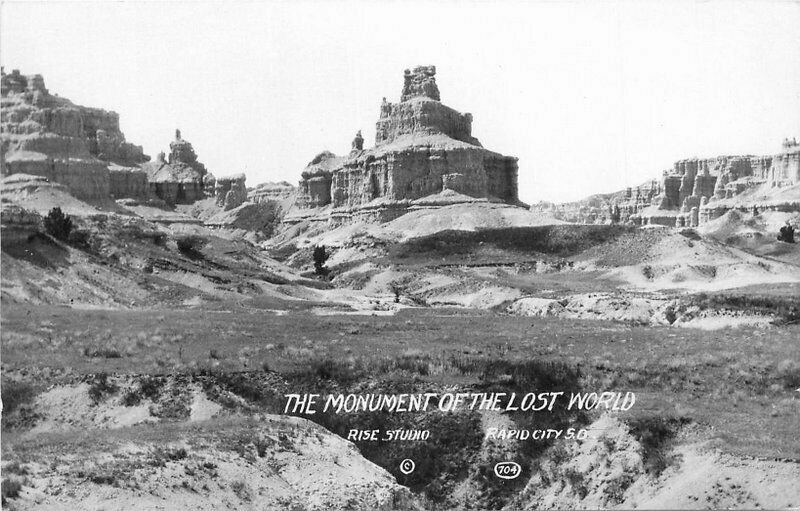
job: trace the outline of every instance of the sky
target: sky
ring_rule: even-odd
[[[345,155],[357,130],[362,130],[366,147],[372,146],[381,98],[399,102],[405,68],[435,64],[442,103],[473,115],[473,133],[487,149],[519,157],[519,195],[524,202],[577,200],[592,194],[611,192],[655,178],[679,159],[734,154],[775,154],[784,138],[800,137],[800,1],[551,1],[533,2],[501,1],[324,1],[1,1],[0,6],[0,60],[5,69],[43,75],[48,89],[79,104],[117,111],[126,140],[141,146],[152,156],[167,148],[178,127],[210,171],[217,176],[245,172],[248,186],[267,181],[297,182],[305,165],[322,149]]]

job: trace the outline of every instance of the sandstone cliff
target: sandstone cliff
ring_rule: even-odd
[[[141,147],[128,143],[120,130],[118,113],[76,105],[66,99],[51,95],[45,86],[41,75],[23,75],[16,69],[10,74],[2,73],[2,117],[0,158],[4,175],[20,173],[44,176],[51,180],[65,185],[78,198],[89,200],[104,200],[112,193],[118,196],[131,196],[141,191],[141,177],[126,176],[112,181],[108,165],[113,164],[117,169],[134,167],[148,160]],[[128,182],[133,186],[126,189]]]
[[[636,187],[612,194],[594,196],[578,202],[554,206],[540,206],[539,208],[551,209],[558,218],[579,223],[605,223],[628,222],[640,225],[662,225],[672,227],[694,227],[719,217],[732,209],[751,212],[772,211],[800,211],[800,145],[794,140],[785,139],[778,154],[767,156],[737,156],[725,155],[714,158],[690,158],[675,162],[671,169],[664,171],[660,181],[652,181]]]
[[[332,206],[332,211],[325,217],[343,220],[357,216],[372,220],[387,221],[405,213],[417,200],[445,192],[452,192],[450,196],[463,196],[466,201],[478,199],[517,204],[517,159],[486,150],[472,134],[472,115],[458,112],[440,102],[440,93],[435,81],[435,66],[421,66],[405,72],[400,103],[393,104],[383,99],[376,127],[375,147],[364,150],[360,131],[355,137],[350,155],[339,157],[328,151],[322,152],[313,159],[302,173],[297,206],[302,210]],[[301,211],[286,220],[310,215]]]

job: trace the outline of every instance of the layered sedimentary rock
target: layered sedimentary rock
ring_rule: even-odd
[[[244,174],[237,174],[237,175],[221,177],[215,180],[214,196],[216,204],[221,207],[226,211],[237,207],[247,200],[247,190],[245,184],[246,178]]]
[[[147,173],[142,169],[135,167],[121,167],[113,165],[109,167],[109,190],[111,198],[146,198],[149,194],[149,187]]]
[[[751,211],[767,210],[800,211],[800,188],[794,200],[792,191],[800,185],[800,145],[794,140],[785,139],[780,153],[768,156],[719,156],[715,158],[693,158],[677,161],[670,170],[664,171],[660,181],[654,181],[613,194],[593,196],[582,201],[555,206],[547,204],[548,212],[561,219],[581,223],[602,223],[629,222],[642,225],[661,225],[673,227],[693,227],[715,218],[734,208]],[[786,194],[782,194],[780,199],[770,199],[772,189],[787,189],[790,200],[786,201]]]
[[[680,227],[693,227],[723,214],[731,208],[754,210],[762,209],[793,210],[795,202],[788,203],[769,201],[770,189],[797,186],[800,182],[800,148],[796,142],[787,140],[783,143],[781,152],[771,156],[720,156],[709,159],[690,159],[677,162],[671,171],[665,171],[663,179],[663,190],[649,205],[626,218],[636,223],[665,225]]]
[[[275,183],[271,182],[258,184],[254,189],[248,191],[248,201],[256,203],[272,201],[278,202],[291,199],[297,192],[298,188],[285,181]]]
[[[44,176],[51,180],[65,185],[75,197],[87,200],[100,200],[108,198],[112,188],[109,166],[134,167],[148,160],[141,147],[128,143],[120,130],[118,113],[76,105],[66,99],[51,95],[45,86],[41,75],[23,75],[16,69],[10,74],[2,73],[1,83],[2,87],[2,146],[0,153],[4,175],[20,173]],[[114,191],[126,197],[128,192],[119,188],[116,182]]]
[[[191,203],[205,197],[205,191],[208,184],[204,179],[207,173],[204,165],[198,161],[197,156],[191,143],[183,139],[180,130],[176,130],[174,139],[170,144],[170,152],[168,158],[163,152],[158,155],[155,161],[142,166],[147,174],[149,191],[169,204],[180,204]]]
[[[332,205],[333,213],[342,217],[353,214],[383,221],[392,219],[406,212],[415,200],[448,191],[463,196],[465,200],[482,199],[517,204],[517,159],[486,150],[472,134],[472,115],[458,112],[440,103],[440,93],[435,80],[436,69],[432,66],[422,66],[405,72],[400,103],[393,104],[383,99],[376,127],[375,146],[364,151],[360,131],[354,138],[351,151],[347,156],[339,157],[328,151],[318,154],[303,171],[299,187],[298,206],[307,209]]]
[[[632,218],[636,223],[658,223],[680,227],[694,227],[705,221],[715,218],[731,208],[737,197],[761,187],[770,188],[792,186],[800,183],[800,148],[795,140],[785,139],[781,153],[771,156],[721,156],[710,159],[690,159],[677,162],[671,172],[664,172],[664,191],[652,205],[653,207]],[[757,201],[751,204],[746,201],[738,206],[744,208],[758,208]],[[761,202],[764,207],[781,209],[781,204],[772,204]],[[665,217],[673,220],[664,222]],[[681,186],[675,188],[677,181]]]

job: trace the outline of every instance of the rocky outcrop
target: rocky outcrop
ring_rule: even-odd
[[[147,174],[149,191],[169,204],[183,204],[192,203],[205,197],[209,182],[204,180],[207,173],[204,165],[198,161],[197,156],[191,143],[183,139],[180,130],[176,130],[174,139],[170,144],[170,152],[168,158],[163,152],[158,155],[155,161],[142,166]]]
[[[325,206],[331,203],[332,189],[331,191],[333,171],[341,169],[345,159],[338,157],[329,151],[323,151],[313,158],[301,174],[302,179],[299,185],[300,195],[298,199],[298,206],[302,208],[315,208]]]
[[[3,202],[0,211],[0,241],[4,246],[22,242],[38,232],[42,229],[42,218],[37,212],[28,210],[17,205],[10,203]]]
[[[270,182],[257,185],[254,189],[248,191],[248,201],[256,203],[272,201],[277,202],[288,200],[292,198],[297,192],[298,188],[285,181],[274,183]]]
[[[754,212],[769,210],[789,212],[800,210],[800,145],[795,140],[785,139],[782,146],[782,152],[769,156],[719,156],[715,158],[692,158],[677,161],[670,170],[663,172],[662,179],[612,194],[594,196],[579,202],[546,207],[559,219],[580,223],[603,223],[626,222],[642,225],[662,225],[672,227],[694,227],[720,216],[732,209]]]
[[[222,207],[225,211],[233,209],[244,203],[247,199],[247,190],[245,184],[246,177],[243,173],[231,176],[221,177],[215,180],[214,196],[217,206]]]
[[[407,211],[414,201],[446,191],[456,191],[468,200],[481,199],[517,204],[517,159],[486,150],[472,134],[472,115],[460,113],[440,102],[440,93],[435,80],[435,66],[421,66],[405,72],[400,103],[394,104],[383,99],[376,127],[375,146],[365,150],[360,132],[353,141],[351,153],[345,157],[339,157],[328,151],[318,154],[302,173],[297,204],[301,210],[332,206],[330,216],[345,220],[353,214],[380,221],[393,219]]]
[[[114,112],[75,105],[66,99],[51,95],[45,86],[41,75],[22,75],[17,69],[10,74],[2,73],[2,145],[0,156],[4,175],[20,173],[44,176],[51,180],[65,185],[75,197],[87,200],[107,200],[111,191],[109,164],[133,166],[148,160],[141,147],[128,143],[119,128],[119,116]],[[116,194],[128,195],[116,186]]]
[[[109,169],[109,190],[111,197],[115,199],[122,198],[147,198],[149,195],[149,187],[147,173],[143,170],[137,167],[121,167],[112,165]]]

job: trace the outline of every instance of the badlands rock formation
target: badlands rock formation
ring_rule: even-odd
[[[170,204],[191,203],[205,197],[205,185],[204,178],[207,173],[204,165],[198,161],[197,156],[193,148],[192,144],[182,138],[180,130],[176,130],[174,139],[170,144],[170,152],[168,158],[163,152],[158,155],[155,162],[144,165],[149,184],[149,188],[152,193]]]
[[[417,202],[426,197],[442,194],[442,203],[485,201],[489,200],[517,205],[517,159],[486,150],[471,133],[472,119],[471,114],[462,114],[440,102],[440,94],[435,79],[435,66],[421,66],[405,72],[400,103],[393,104],[383,99],[376,127],[375,147],[364,150],[360,131],[353,140],[351,152],[347,156],[339,157],[328,151],[318,154],[303,171],[297,204],[301,211],[285,219],[289,221],[315,216],[314,208],[331,207],[320,219],[343,221],[355,217],[386,222],[422,205]],[[435,205],[436,201],[429,200],[425,206]]]
[[[247,200],[247,190],[245,184],[246,176],[243,174],[223,177],[216,179],[214,191],[215,201],[217,205],[227,211],[237,207]]]
[[[800,211],[800,144],[795,140],[785,139],[779,153],[771,156],[719,156],[715,158],[693,158],[676,161],[671,170],[665,170],[660,181],[653,181],[612,194],[594,196],[579,202],[553,207],[555,215],[561,219],[582,223],[602,223],[629,222],[641,225],[661,225],[673,227],[694,227],[719,217],[733,209],[750,212],[777,211],[789,212]],[[539,206],[546,209],[550,206]]]
[[[298,188],[285,181],[276,183],[270,182],[257,185],[254,189],[248,191],[248,200],[255,203],[271,201],[283,201],[291,198],[297,191]]]
[[[67,186],[71,193],[80,199],[95,200],[107,199],[112,193],[116,196],[133,196],[141,192],[144,176],[136,167],[150,158],[142,153],[142,147],[127,143],[119,127],[119,115],[114,112],[76,105],[68,100],[50,94],[41,75],[22,75],[17,69],[9,74],[2,72],[2,115],[0,159],[4,175],[22,173],[42,176]]]
[[[49,94],[41,75],[22,75],[17,69],[10,74],[2,73],[2,114],[0,158],[3,175],[20,174],[37,175],[66,186],[71,194],[82,200],[95,201],[126,198],[144,199],[157,197],[169,204],[188,203],[204,198],[207,192],[213,196],[215,182],[198,158],[191,144],[182,138],[179,129],[170,145],[169,155],[162,153],[152,163],[141,147],[127,142],[119,126],[119,115],[115,112],[75,105],[69,100]],[[237,206],[246,199],[246,192],[242,185],[235,193]]]

